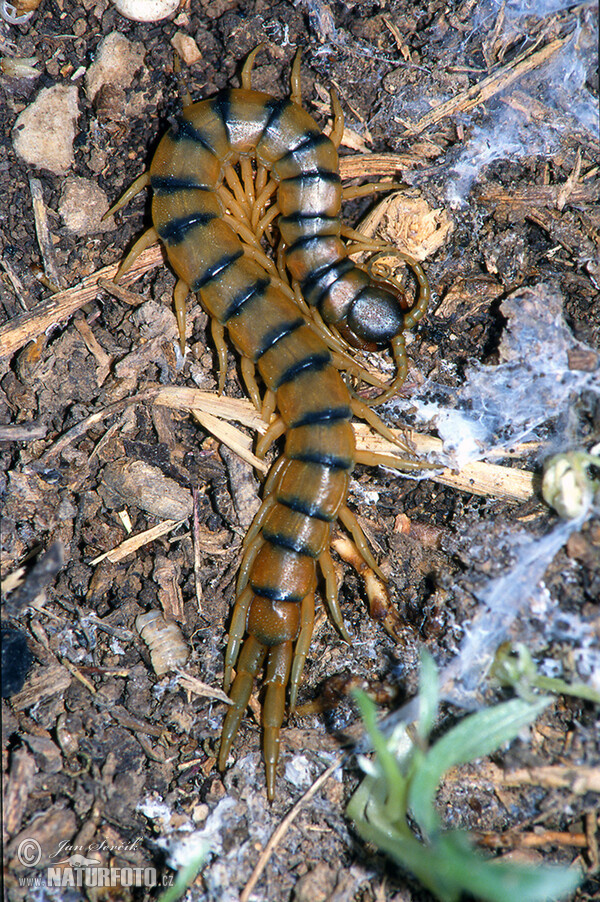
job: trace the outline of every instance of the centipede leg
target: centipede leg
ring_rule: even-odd
[[[239,596],[236,601],[232,617],[229,633],[229,638],[225,660],[224,689],[227,693],[231,685],[231,677],[233,668],[236,664],[241,644],[245,633],[248,610],[254,594],[250,588],[246,588]]]
[[[325,550],[319,558],[319,565],[323,576],[325,580],[325,599],[330,616],[343,639],[350,643],[350,637],[345,627],[339,601],[337,581],[334,564],[329,550]]]
[[[285,693],[291,668],[293,652],[293,645],[291,641],[287,641],[275,646],[271,647],[268,653],[265,683],[267,687],[263,707],[264,751],[266,770],[267,795],[270,802],[274,797],[275,789],[276,771],[280,750],[280,731],[284,716],[285,708]]]
[[[257,555],[263,543],[261,535],[257,535],[246,544],[246,538],[245,543],[244,556],[238,572],[236,583],[236,596],[246,588],[252,566]],[[256,517],[259,517],[262,513],[266,517],[274,502],[269,501],[263,503]],[[254,530],[254,522],[251,529]]]
[[[241,157],[240,162],[240,166],[244,190],[249,203],[253,205],[255,201],[255,187],[251,161],[246,157]]]
[[[159,237],[156,228],[152,227],[145,231],[135,243],[120,265],[114,277],[113,281],[117,283],[127,271],[131,268],[135,261],[146,249],[154,244],[158,242]]]
[[[346,505],[342,505],[338,513],[338,517],[346,528],[351,534],[354,541],[363,559],[368,565],[381,579],[385,580],[384,576],[373,556],[370,550],[364,533],[356,517],[353,513]]]
[[[272,416],[276,408],[276,393],[268,389],[263,396],[263,402],[261,414],[262,418],[265,422],[270,422]]]
[[[242,355],[240,364],[242,376],[248,393],[252,402],[257,410],[260,411],[262,407],[262,402],[257,382],[255,376],[255,366],[252,360]]]
[[[150,172],[146,171],[136,178],[119,199],[102,217],[101,221],[104,221],[125,206],[139,193],[150,185]]]
[[[263,664],[268,648],[252,636],[249,636],[244,643],[239,659],[237,673],[229,694],[233,703],[225,716],[218,762],[219,769],[224,771],[228,755],[247,707],[255,678]]]
[[[189,293],[189,286],[180,278],[176,284],[173,294],[173,298],[182,355],[185,356],[186,334],[186,300]]]
[[[314,594],[309,594],[302,600],[300,631],[295,646],[290,679],[290,711],[294,711],[296,704],[298,691],[303,670],[310,645],[314,626]]]
[[[260,458],[264,458],[269,447],[279,438],[284,434],[287,428],[285,423],[282,419],[278,417],[269,426],[266,431],[257,444],[256,449],[256,456]]]
[[[330,95],[332,110],[334,119],[333,122],[333,127],[329,137],[336,149],[340,146],[343,137],[344,127],[344,117],[340,102],[336,91],[332,88]]]
[[[345,186],[342,190],[342,197],[343,201],[359,198],[380,192],[388,192],[402,186],[396,182],[385,183],[381,182],[379,183],[370,183],[366,185],[356,186]]]
[[[351,402],[351,407],[353,414],[359,418],[363,419],[377,432],[389,441],[403,449],[410,454],[411,450],[407,443],[394,434],[390,428],[375,414],[362,399],[354,397]]]
[[[211,321],[211,335],[217,352],[218,366],[218,391],[219,395],[223,393],[227,372],[227,348],[224,335],[225,333],[224,326],[217,320],[214,317]]]

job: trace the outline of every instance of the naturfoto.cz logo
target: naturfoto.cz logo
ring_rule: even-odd
[[[109,887],[152,887],[157,885],[157,873],[154,867],[105,867],[96,859],[78,853],[47,867],[45,877],[39,875],[19,878],[19,882],[22,886],[75,887],[81,888],[86,887],[102,888]],[[35,868],[42,858],[42,849],[37,840],[30,838],[24,840],[18,845],[17,858],[24,867]]]

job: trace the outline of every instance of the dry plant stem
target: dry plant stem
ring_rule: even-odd
[[[248,902],[254,888],[274,851],[285,835],[302,808],[316,793],[342,763],[345,756],[340,754],[335,760],[315,781],[312,785],[295,804],[278,826],[267,843],[245,887],[240,896],[240,902]]]
[[[42,182],[38,179],[30,177],[29,182],[33,208],[37,238],[44,265],[44,272],[48,280],[56,286],[61,286],[62,281],[57,266],[53,243],[50,236],[46,207],[43,197]]]
[[[115,264],[103,268],[84,279],[79,285],[59,292],[44,300],[26,313],[21,314],[0,328],[0,358],[9,357],[30,341],[36,339],[54,325],[64,322],[77,310],[94,300],[98,291],[98,283],[100,279],[112,280],[119,267]],[[149,249],[137,258],[131,269],[123,277],[123,283],[130,284],[154,267],[163,264],[162,250],[157,246]]]
[[[588,840],[585,834],[554,831],[545,831],[539,834],[535,833],[518,833],[510,832],[504,833],[496,833],[490,832],[473,834],[473,838],[482,846],[492,849],[504,849],[509,848],[514,849],[539,848],[548,845],[556,845],[568,847],[588,848]]]
[[[537,785],[555,789],[568,789],[576,795],[583,795],[589,792],[600,793],[600,768],[581,766],[544,766],[535,768],[521,769],[505,774],[502,781],[506,785],[510,786],[529,785]]]
[[[139,548],[172,531],[185,522],[185,520],[176,521],[174,520],[165,520],[153,527],[127,539],[114,548],[102,554],[90,561],[90,565],[94,566],[106,559],[113,563],[117,562],[127,556],[136,552]]]
[[[461,92],[454,97],[436,107],[424,116],[413,125],[407,124],[405,135],[413,134],[419,134],[427,128],[448,116],[459,113],[463,113],[472,109],[505,89],[524,74],[531,71],[544,63],[562,47],[571,38],[570,34],[565,37],[557,39],[538,50],[533,50],[529,48],[510,62],[468,89]]]
[[[466,465],[458,472],[449,468],[431,474],[429,478],[437,482],[457,488],[477,495],[499,497],[509,501],[526,501],[534,495],[533,474],[521,469],[505,467],[480,461],[476,461]],[[354,424],[358,452],[369,451],[371,463],[389,467],[397,467],[401,461],[395,446],[363,424]],[[392,430],[397,434],[406,438],[414,450],[415,456],[429,454],[439,455],[443,453],[443,444],[440,439],[410,431]]]

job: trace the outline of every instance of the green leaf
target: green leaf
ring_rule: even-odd
[[[435,833],[439,827],[439,820],[434,807],[434,800],[438,785],[444,773],[452,767],[490,754],[503,744],[515,738],[522,728],[534,721],[550,702],[549,698],[543,697],[533,702],[517,699],[480,711],[464,719],[432,747],[413,776],[408,795],[408,806],[426,836]]]

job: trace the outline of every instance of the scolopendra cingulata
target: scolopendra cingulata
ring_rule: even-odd
[[[120,266],[121,275],[145,247],[160,239],[178,279],[174,294],[181,335],[185,342],[185,300],[190,290],[197,293],[210,318],[220,364],[219,390],[223,389],[225,373],[224,329],[241,357],[242,374],[252,399],[268,421],[278,412],[256,450],[262,456],[275,439],[285,434],[285,448],[266,479],[262,504],[244,541],[225,663],[224,685],[233,703],[225,717],[218,766],[223,769],[249,700],[255,678],[266,661],[266,692],[262,710],[268,797],[273,798],[287,685],[290,711],[294,709],[313,628],[317,562],[324,578],[326,602],[333,621],[346,639],[329,545],[333,523],[339,518],[352,535],[366,563],[380,573],[354,515],[345,504],[350,474],[356,462],[370,463],[369,456],[356,453],[351,417],[358,414],[385,433],[384,425],[361,400],[352,395],[337,369],[353,367],[340,353],[341,344],[322,323],[328,323],[345,342],[357,348],[374,349],[391,344],[398,374],[382,397],[391,394],[406,377],[406,358],[403,333],[424,315],[429,289],[421,267],[409,260],[421,293],[412,308],[395,285],[375,279],[350,260],[342,235],[356,235],[341,228],[342,191],[337,151],[343,132],[343,115],[333,92],[334,126],[327,137],[301,105],[298,54],[293,64],[291,99],[280,100],[251,88],[251,71],[257,48],[249,56],[241,73],[242,87],[184,107],[183,114],[160,142],[148,171],[139,177],[110,212],[115,212],[146,186],[152,187],[152,228],[143,234]],[[276,217],[280,238],[276,263],[267,255],[262,243]],[[265,385],[264,399],[260,395],[255,369]]]

